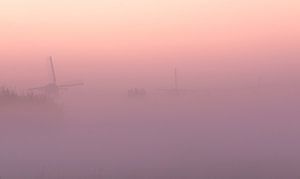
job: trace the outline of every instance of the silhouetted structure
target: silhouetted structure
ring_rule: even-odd
[[[31,91],[35,91],[37,90],[47,95],[48,96],[54,97],[59,95],[60,90],[64,90],[70,87],[85,85],[82,82],[78,83],[60,84],[62,85],[57,84],[57,80],[55,68],[53,61],[52,55],[51,57],[50,55],[49,62],[51,71],[52,81],[48,84],[44,86],[28,89]]]
[[[179,81],[177,68],[175,68],[174,71],[174,86],[172,88],[168,89],[160,89],[160,90],[172,95],[178,95],[187,94],[185,93],[190,92],[194,90],[182,89],[179,87]]]

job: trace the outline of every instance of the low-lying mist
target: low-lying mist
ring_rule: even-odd
[[[297,169],[300,159],[298,153],[300,146],[298,142],[299,130],[299,111],[297,107],[300,101],[297,97],[296,89],[293,93],[286,90],[276,90],[270,91],[260,87],[243,90],[221,92],[209,91],[186,91],[182,93],[170,93],[166,91],[148,90],[146,95],[138,96],[128,96],[126,90],[122,93],[95,93],[81,87],[63,93],[55,102],[57,106],[50,107],[43,104],[12,104],[1,107],[0,174],[1,178],[168,178],[292,178],[300,175]]]

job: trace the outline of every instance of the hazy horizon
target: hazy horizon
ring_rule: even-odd
[[[299,126],[300,56],[300,1],[294,0],[154,0],[1,0],[0,8],[0,87],[4,86],[19,92],[20,97],[0,88],[0,179],[86,178],[151,178],[155,179],[176,178],[180,179],[199,178],[235,178],[239,179],[254,178],[295,178],[300,176],[298,168],[300,160]],[[53,56],[54,64],[58,83],[52,83],[49,61],[49,56]],[[83,86],[59,90],[59,84],[84,82]],[[22,93],[31,88],[46,86],[42,91],[34,91],[34,95]],[[177,69],[178,89],[174,83],[174,68]]]
[[[184,1],[154,0],[132,1],[112,0],[98,1],[94,0],[82,1],[56,0],[52,1],[22,0],[4,0],[0,8],[0,28],[1,40],[0,44],[1,76],[0,82],[5,84],[22,88],[30,87],[47,79],[47,68],[45,61],[50,55],[54,56],[60,81],[78,79],[93,83],[102,83],[106,86],[114,81],[122,82],[126,81],[128,86],[137,84],[146,85],[143,81],[156,88],[167,82],[167,80],[160,83],[158,79],[167,78],[175,66],[182,72],[182,79],[185,75],[193,84],[220,76],[225,76],[225,79],[216,79],[221,82],[233,76],[262,76],[283,74],[283,76],[296,71],[299,57],[298,49],[300,38],[300,26],[297,20],[300,15],[300,2],[292,0],[285,1],[277,0],[257,0],[251,1],[225,0],[202,1],[188,0]]]

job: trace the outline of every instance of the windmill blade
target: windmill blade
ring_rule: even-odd
[[[51,69],[52,78],[53,82],[52,80],[53,84],[57,84],[55,83],[57,82],[55,69],[52,56],[51,55],[49,60]]]
[[[78,82],[80,83],[73,83],[58,85],[59,88],[61,88],[73,87],[78,86],[82,86],[85,84],[82,82]]]
[[[45,90],[46,88],[46,86],[41,86],[43,87],[38,87],[27,89],[30,91],[41,90]]]

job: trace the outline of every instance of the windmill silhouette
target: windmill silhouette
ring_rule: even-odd
[[[163,91],[169,94],[177,95],[186,94],[186,93],[194,91],[194,90],[180,88],[179,85],[178,71],[176,67],[174,70],[174,84],[172,85],[175,85],[171,88],[167,89],[160,89],[160,91]]]
[[[85,84],[81,82],[77,83],[59,84],[57,82],[56,72],[52,56],[50,56],[49,59],[49,61],[51,72],[52,81],[51,81],[47,84],[43,86],[32,88],[28,90],[33,91],[39,91],[44,93],[49,96],[58,96],[61,90],[65,90],[71,87],[80,86],[84,85]]]

